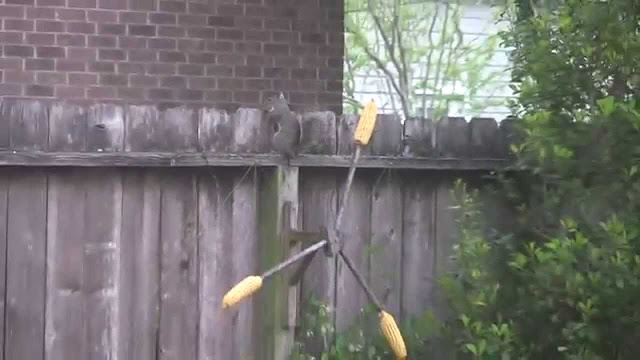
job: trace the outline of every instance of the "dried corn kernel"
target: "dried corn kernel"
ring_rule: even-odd
[[[367,145],[371,137],[374,128],[377,115],[377,106],[373,100],[365,106],[361,115],[354,134],[354,139],[357,145]]]
[[[387,340],[393,352],[398,359],[406,359],[407,355],[406,347],[403,339],[394,319],[391,315],[384,311],[380,311],[379,315],[380,317],[380,327],[383,334]]]
[[[233,287],[224,297],[222,302],[223,308],[227,308],[233,306],[245,298],[251,295],[261,287],[262,283],[262,278],[259,276],[248,276],[240,282]]]

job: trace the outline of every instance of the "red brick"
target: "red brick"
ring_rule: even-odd
[[[216,12],[218,15],[229,16],[240,16],[244,15],[244,6],[242,5],[225,4],[221,4],[216,7]]]
[[[234,51],[237,53],[244,54],[258,54],[262,53],[262,43],[260,42],[236,42],[234,46],[235,47]]]
[[[73,47],[69,47],[67,53],[69,59],[76,61],[92,61],[97,59],[97,50],[91,48]]]
[[[154,49],[173,50],[177,48],[177,43],[175,39],[167,38],[151,38],[153,39],[148,39],[148,46],[150,49]]]
[[[145,72],[145,64],[141,63],[122,62],[124,63],[118,63],[117,66],[117,72],[123,74],[144,74]]]
[[[338,91],[342,92],[343,88],[343,82],[341,81],[327,81],[326,88],[327,91]]]
[[[1,58],[0,56],[0,69],[21,70],[23,67],[23,63],[22,59],[18,58]],[[29,61],[34,59],[28,59],[24,61]]]
[[[35,73],[30,71],[18,71],[4,70],[4,82],[9,83],[17,83],[21,84],[30,83],[34,83],[35,77]]]
[[[102,87],[89,87],[87,90],[87,97],[90,98],[116,98],[116,88],[110,87],[104,87],[100,86]]]
[[[26,36],[26,43],[34,45],[51,45],[55,44],[55,35],[53,34],[39,33],[27,33]]]
[[[180,39],[178,42],[178,50],[186,52],[203,51],[205,48],[205,40],[199,39]]]
[[[26,96],[49,97],[53,97],[54,95],[54,87],[52,86],[34,85],[27,85],[25,88],[25,94]]]
[[[170,89],[148,89],[147,92],[147,97],[152,100],[170,100],[174,98],[173,93]]]
[[[86,36],[79,34],[57,34],[56,37],[57,45],[63,46],[80,47],[85,47],[87,44]]]
[[[115,64],[111,62],[92,62],[88,64],[88,69],[90,72],[109,73],[115,73]]]
[[[36,0],[36,5],[41,7],[54,6],[65,6],[65,0]]]
[[[246,5],[245,8],[245,14],[248,16],[252,16],[271,17],[273,14],[273,7],[263,6]]]
[[[299,32],[285,31],[273,31],[271,37],[272,41],[277,42],[282,42],[292,44],[298,43],[300,34]]]
[[[132,75],[130,78],[130,85],[134,87],[157,87],[158,85],[158,80],[156,77],[143,75]]]
[[[233,101],[240,103],[256,103],[260,102],[260,92],[258,91],[235,91],[233,94]]]
[[[74,73],[70,73],[68,76],[68,80],[69,84],[73,85],[84,86],[96,85],[98,81],[98,77],[96,74]]]
[[[68,99],[85,98],[85,88],[81,87],[68,86],[62,85],[56,85],[55,88],[55,97],[63,99]]]
[[[246,29],[253,29],[255,30],[264,28],[263,19],[264,18],[258,17],[242,17],[236,19],[235,26],[239,28]]]
[[[2,17],[7,18],[15,17],[16,18],[24,18],[25,16],[25,8],[22,6],[18,6],[0,5],[0,14],[2,14]]]
[[[206,69],[206,75],[209,76],[225,76],[229,77],[233,75],[233,69],[231,66],[217,65],[209,65]]]
[[[128,25],[128,34],[131,36],[156,36],[156,27],[153,25]]]
[[[177,22],[177,18],[175,14],[163,13],[150,13],[149,16],[149,20],[152,24],[169,25],[176,24]]]
[[[280,57],[276,56],[278,57],[274,57],[274,65],[277,67],[281,67],[296,68],[300,66],[300,59],[299,57],[291,56]]]
[[[305,67],[327,67],[328,65],[327,59],[329,59],[325,57],[313,56],[303,56],[302,59],[302,66]]]
[[[100,74],[99,79],[99,84],[102,86],[127,86],[128,84],[128,75],[124,74]]]
[[[204,92],[200,90],[186,89],[180,89],[176,90],[176,97],[178,100],[191,101],[202,101],[204,98]]]
[[[140,62],[155,61],[157,57],[157,53],[154,51],[145,49],[135,50],[128,50],[129,60],[130,61]]]
[[[206,101],[218,102],[221,101],[231,101],[232,99],[232,92],[230,92],[226,90],[211,90],[206,92],[205,97]]]
[[[67,84],[67,78],[66,73],[56,72],[37,72],[36,75],[36,80],[38,84],[49,85],[63,84]]]
[[[214,28],[206,27],[191,27],[187,29],[187,33],[188,37],[195,38],[200,38],[211,39],[215,38],[215,30]]]
[[[5,4],[10,5],[34,5],[34,0],[5,0]]]
[[[294,79],[317,79],[317,73],[316,69],[297,68],[291,70],[291,78]]]
[[[305,88],[300,85],[300,81],[296,80],[282,79],[272,80],[273,84],[272,88],[277,89],[281,89],[296,90],[303,89]],[[263,90],[265,89],[260,89]]]
[[[317,97],[315,92],[290,92],[290,100],[292,103],[305,104],[316,103],[317,101]]]
[[[208,17],[205,15],[193,15],[181,14],[179,15],[178,16],[178,23],[179,25],[188,26],[202,26],[207,25],[208,21]]]
[[[166,1],[160,0],[159,3],[159,10],[163,12],[182,12],[182,13],[186,12],[186,3],[183,1]]]
[[[114,23],[118,21],[118,14],[117,12],[102,10],[88,10],[87,13],[87,17],[89,21],[99,23]]]
[[[34,21],[32,20],[14,19],[8,18],[4,20],[4,31],[34,31]]]
[[[93,34],[96,32],[96,28],[95,23],[81,22],[71,22],[67,24],[67,31],[73,33],[89,34]]]
[[[0,30],[0,44],[21,44],[23,40],[23,33],[19,32],[1,32]]]
[[[292,25],[290,20],[288,20],[280,18],[266,18],[264,24],[264,28],[268,30],[280,30],[291,31],[292,29]]]
[[[242,30],[221,28],[216,31],[216,39],[223,40],[242,40],[244,37],[244,33]]]
[[[0,83],[0,96],[21,96],[22,94],[22,86],[18,84],[10,84]]]
[[[235,22],[236,18],[232,16],[209,16],[208,21],[208,25],[212,26],[227,27],[231,27],[235,26]]]
[[[116,49],[99,49],[98,52],[98,59],[102,61],[121,61],[126,59],[126,53],[124,50]]]
[[[248,66],[236,66],[234,70],[235,72],[235,76],[240,77],[252,77],[254,78],[261,77],[262,73],[262,68],[258,67]]]
[[[72,71],[77,72],[84,72],[86,69],[86,62],[84,61],[71,60],[61,59],[57,59],[55,62],[55,71],[63,71],[68,72]]]
[[[216,80],[215,78],[203,77],[192,77],[194,78],[189,78],[188,83],[190,89],[202,90],[215,89],[216,87]]]
[[[300,85],[301,89],[303,89],[307,91],[323,91],[325,88],[325,81],[323,80],[318,80],[306,79],[304,80],[299,80]]]
[[[67,6],[71,8],[78,8],[91,9],[96,8],[96,0],[67,0]]]
[[[186,56],[183,52],[173,51],[164,51],[159,53],[159,60],[160,62],[164,62],[179,63],[186,62]]]
[[[298,56],[317,56],[318,52],[318,46],[310,45],[292,45],[291,48],[291,55]],[[325,55],[327,54],[323,54],[323,56]]]
[[[245,40],[252,41],[268,41],[270,37],[268,32],[264,31],[250,30],[246,30],[245,33]]]
[[[102,9],[122,10],[126,10],[128,5],[126,0],[98,0],[98,7]]]
[[[267,67],[263,68],[263,77],[266,78],[273,78],[288,79],[289,77],[289,70],[284,68],[276,67]]]
[[[36,31],[43,32],[64,32],[65,30],[65,23],[60,21],[42,20],[36,20]]]
[[[216,57],[216,62],[217,64],[226,65],[244,65],[245,63],[245,56],[241,54],[236,54],[230,53],[232,54],[218,54]]]
[[[146,38],[138,37],[131,37],[121,36],[119,37],[118,38],[118,43],[120,48],[127,49],[145,49],[147,46],[147,40]]]
[[[290,51],[289,52],[290,48],[289,45],[283,44],[276,44],[266,43],[268,44],[264,44],[264,53],[268,55],[289,55]]]
[[[16,45],[4,45],[4,56],[9,57],[15,57],[13,56],[22,57],[34,57],[34,46]]]
[[[320,33],[301,33],[300,37],[300,41],[303,43],[322,44],[326,43],[325,42],[325,35]]]
[[[97,30],[98,34],[105,35],[124,35],[126,31],[126,26],[121,24],[115,24],[106,23],[102,24],[99,24]]]
[[[274,62],[274,58],[270,56],[262,55],[248,55],[246,60],[246,64],[249,66],[261,66],[272,67]]]
[[[221,89],[236,90],[243,89],[244,84],[242,79],[232,78],[219,78],[218,81],[218,88]]]
[[[57,17],[57,19],[60,20],[79,21],[83,22],[87,20],[86,12],[84,10],[74,9],[57,9],[55,10]]]
[[[92,36],[92,35],[88,37],[88,43],[90,47],[107,47],[111,48],[116,47],[117,42],[117,38],[114,36]]]
[[[55,68],[55,61],[52,59],[25,59],[25,70],[36,70],[53,71]]]
[[[173,64],[167,64],[161,63],[163,64],[157,63],[159,64],[148,64],[147,67],[147,73],[151,75],[171,75],[175,74],[176,68],[177,67]]]
[[[181,76],[167,76],[169,77],[164,77],[160,78],[160,87],[178,88],[182,88],[186,87],[186,78],[185,78]]]
[[[145,98],[145,89],[143,88],[138,88],[125,87],[121,88],[117,88],[117,94],[118,98],[122,98],[130,100],[141,100]]]
[[[184,27],[172,26],[159,26],[158,29],[158,36],[163,37],[184,37],[186,34],[186,30]]]
[[[271,89],[273,88],[272,81],[273,80],[261,79],[249,79],[245,80],[245,87],[246,89],[259,90]]]
[[[216,52],[232,52],[234,46],[233,42],[225,41],[207,41],[206,48],[207,51]]]
[[[179,64],[178,67],[178,74],[181,75],[201,76],[204,75],[205,71],[205,67],[203,65],[197,64]]]
[[[51,46],[38,46],[40,47],[36,47],[36,56],[39,58],[63,58],[66,56],[65,53],[65,48],[63,47]]]
[[[189,2],[188,5],[188,12],[191,14],[205,14],[214,13],[215,9],[213,5],[208,4]]]
[[[215,63],[216,55],[215,53],[191,53],[187,55],[188,57],[188,61],[189,63],[200,64],[211,64]]]
[[[120,23],[131,24],[146,24],[147,20],[147,13],[141,12],[121,12],[119,17],[119,21]]]

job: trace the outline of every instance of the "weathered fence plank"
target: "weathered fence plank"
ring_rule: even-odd
[[[400,301],[402,289],[402,272],[397,270],[402,268],[403,205],[402,200],[402,183],[397,173],[389,170],[383,171],[372,187],[371,214],[371,250],[369,255],[371,287],[373,292],[379,297],[386,309],[396,316],[400,316]]]
[[[8,198],[9,204],[7,236],[7,261],[6,308],[4,353],[6,359],[43,359],[45,340],[44,335],[46,272],[46,230],[47,208],[46,204],[47,182],[45,173],[40,170],[22,171],[11,174]]]
[[[234,129],[234,142],[232,148],[232,152],[237,153],[265,153],[269,151],[270,147],[270,141],[267,121],[262,121],[262,116],[260,111],[256,109],[249,109],[241,108],[233,115]]]
[[[5,336],[4,331],[6,302],[6,288],[7,242],[7,228],[8,224],[7,220],[8,212],[8,200],[9,180],[7,172],[0,174],[0,324],[3,324],[0,327],[0,350],[5,348],[4,344]],[[0,354],[0,360],[4,360],[4,350]]]
[[[414,174],[405,176],[403,200],[403,241],[402,270],[403,274],[402,291],[402,317],[405,319],[412,316],[416,316],[429,307],[434,306],[432,297],[434,284],[435,256],[435,227],[437,214],[434,210],[435,201],[434,186],[438,183],[432,178],[436,175],[430,174],[418,176]]]
[[[401,154],[403,149],[402,143],[403,125],[398,116],[394,115],[381,114],[377,116],[376,123],[369,146],[371,155],[376,155],[395,156]]]
[[[234,130],[234,125],[233,118],[225,111],[221,111],[214,109],[204,108],[200,110],[198,129],[198,142],[200,151],[206,151],[225,152],[229,153],[233,150]]]
[[[87,114],[84,107],[77,105],[62,103],[54,103],[51,107],[49,117],[49,151],[63,152],[76,151],[85,151],[87,142]]]
[[[305,113],[301,115],[301,123],[302,135],[300,153],[315,154],[335,154],[337,145],[336,136],[336,117],[334,113],[326,111],[327,112],[321,112]]]
[[[197,228],[197,189],[196,178],[190,173],[183,174],[172,172],[162,172],[161,217],[160,229],[161,241],[161,272],[160,281],[161,299],[160,304],[159,359],[186,360],[196,360],[198,317],[198,279]]]
[[[119,251],[120,257],[119,279],[117,283],[119,297],[118,298],[118,360],[157,359],[157,345],[159,324],[160,278],[160,214],[162,177],[156,171],[132,169],[124,172],[123,179],[123,206],[121,236]]]
[[[8,101],[10,108],[8,118],[4,119],[9,121],[10,149],[17,150],[43,151],[47,149],[48,141],[47,136],[48,130],[48,108],[47,103],[22,100]]]
[[[468,124],[464,118],[454,117],[447,117],[441,119],[436,126],[436,146],[437,152],[440,157],[451,158],[465,158],[468,154],[468,144],[469,140],[468,135]]]
[[[496,158],[500,157],[500,147],[501,141],[497,123],[493,118],[473,118],[469,124],[469,133],[470,137],[469,142],[469,156],[473,158]]]
[[[199,269],[199,307],[200,311],[199,324],[199,360],[233,359],[233,341],[230,336],[233,332],[233,319],[228,314],[229,310],[222,310],[222,297],[234,284],[234,279],[243,275],[234,275],[233,269],[234,265],[232,256],[234,249],[232,238],[233,200],[232,196],[233,178],[229,172],[219,171],[213,172],[205,171],[199,174],[198,186],[199,190],[198,201]]]
[[[360,170],[356,172],[352,185],[351,190],[344,214],[344,219],[339,230],[341,238],[344,243],[344,250],[362,274],[370,281],[368,274],[369,263],[368,256],[371,234],[371,184],[370,180],[374,175],[370,172]],[[367,303],[367,297],[355,278],[343,261],[338,261],[337,269],[336,298],[336,329],[340,331],[344,330],[354,323],[354,319],[361,314]],[[344,193],[344,184],[340,184],[339,194],[339,205]]]
[[[124,132],[125,128],[124,117],[124,110],[122,106],[110,104],[94,104],[89,110],[87,116],[87,151],[96,152],[118,152],[124,150]]]
[[[161,124],[160,124],[158,111],[155,107],[149,106],[132,106],[125,107],[126,114],[124,146],[125,151],[162,151],[161,139],[162,135]]]
[[[191,109],[184,107],[165,109],[160,115],[160,125],[162,128],[162,150],[166,151],[181,152],[195,152],[198,148],[198,113]]]

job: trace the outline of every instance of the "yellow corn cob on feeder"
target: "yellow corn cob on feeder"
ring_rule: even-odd
[[[259,289],[262,285],[262,277],[258,276],[248,276],[240,282],[233,287],[224,297],[222,303],[223,308],[227,308],[233,306],[252,294]]]
[[[376,103],[372,100],[365,106],[361,115],[354,134],[354,139],[357,145],[361,145],[362,146],[367,145],[371,137],[374,127],[377,115],[377,107]]]
[[[380,318],[380,327],[383,334],[387,340],[393,352],[397,359],[406,359],[407,355],[406,347],[404,341],[397,325],[393,317],[388,313],[382,310],[379,314]]]

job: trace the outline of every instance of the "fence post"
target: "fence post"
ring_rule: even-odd
[[[259,243],[258,248],[260,269],[268,269],[291,255],[288,242],[284,238],[282,233],[283,207],[286,202],[290,203],[289,222],[295,228],[298,222],[298,167],[279,166],[271,168],[265,168],[260,170],[258,221],[259,227]],[[258,353],[264,360],[287,360],[293,346],[293,340],[296,322],[298,298],[298,285],[288,286],[288,275],[291,271],[283,271],[266,281],[257,298],[258,333],[254,333],[258,340]]]

